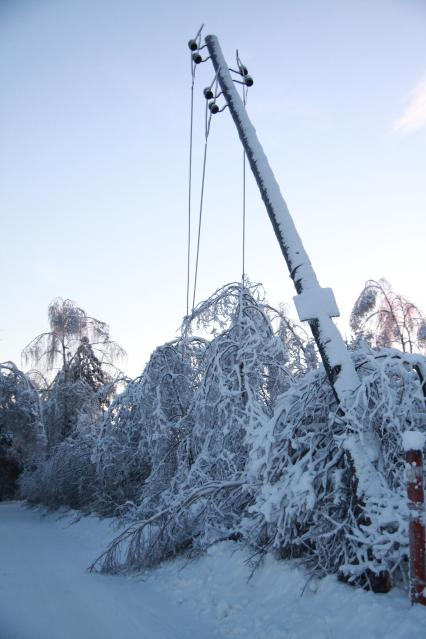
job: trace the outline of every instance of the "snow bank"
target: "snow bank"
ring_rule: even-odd
[[[390,639],[406,639],[411,636],[423,636],[426,619],[426,608],[419,607],[411,608],[405,593],[397,590],[388,595],[379,595],[356,589],[341,583],[331,576],[319,580],[312,579],[292,562],[277,561],[269,555],[250,580],[251,570],[247,562],[250,555],[235,542],[224,542],[211,547],[207,555],[196,561],[188,562],[182,559],[169,564],[164,564],[148,576],[148,582],[159,584],[168,596],[172,591],[175,603],[191,606],[194,614],[216,623],[218,636],[226,638],[273,639],[358,639],[362,637],[368,639],[383,637]]]

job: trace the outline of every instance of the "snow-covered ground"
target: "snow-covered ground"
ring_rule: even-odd
[[[184,558],[165,563],[157,569],[141,576],[121,577],[90,574],[85,569],[115,534],[106,522],[89,517],[72,524],[73,516],[44,515],[38,510],[29,510],[18,502],[0,503],[0,639],[158,639],[211,639],[215,638],[282,639],[405,639],[424,636],[426,625],[426,608],[419,606],[411,608],[405,593],[395,590],[388,595],[375,595],[338,583],[334,577],[309,581],[305,573],[290,563],[268,559],[249,582],[250,568],[246,565],[247,552],[236,543],[228,542],[213,546],[207,554],[196,561],[187,562]]]

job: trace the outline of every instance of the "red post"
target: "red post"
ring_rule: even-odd
[[[408,466],[407,489],[408,503],[410,515],[409,524],[409,541],[410,591],[411,604],[418,603],[426,605],[426,576],[425,553],[425,516],[423,463],[422,446],[415,442],[415,438],[408,437],[405,442],[406,458]],[[405,435],[420,435],[420,433],[409,432]]]

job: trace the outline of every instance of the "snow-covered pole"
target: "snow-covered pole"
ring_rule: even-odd
[[[361,385],[358,376],[340,333],[331,318],[340,315],[331,288],[320,288],[317,277],[306,252],[265,154],[259,142],[254,128],[249,119],[241,98],[234,84],[216,36],[208,35],[205,40],[216,73],[217,79],[232,116],[265,205],[297,292],[294,300],[300,321],[308,321],[337,400],[344,406],[348,395]]]
[[[426,605],[426,576],[425,553],[425,510],[424,497],[423,450],[425,439],[424,434],[416,431],[406,431],[403,435],[403,443],[406,455],[407,469],[407,492],[409,511],[409,554],[410,582],[410,596],[412,604],[418,603]]]

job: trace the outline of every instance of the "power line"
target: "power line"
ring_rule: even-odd
[[[242,197],[242,282],[244,286],[245,270],[245,254],[246,232],[246,153],[244,148],[243,151],[243,174]],[[243,101],[245,107],[247,103],[247,87],[243,85]]]
[[[196,66],[191,57],[191,70],[190,115],[190,131],[189,154],[189,169],[188,192],[188,228],[187,251],[187,275],[186,298],[186,315],[189,315],[189,300],[190,278],[191,241],[191,212],[192,190],[192,161],[193,139],[193,129],[194,107],[194,96],[195,70]]]
[[[198,274],[199,256],[201,233],[202,219],[204,195],[206,168],[207,153],[208,145],[208,140],[210,129],[212,113],[209,110],[207,101],[206,103],[205,110],[205,139],[203,161],[202,175],[200,199],[199,216],[197,246],[194,281],[192,308],[192,311],[195,306],[195,302],[197,282]]]

